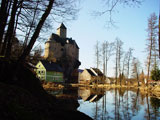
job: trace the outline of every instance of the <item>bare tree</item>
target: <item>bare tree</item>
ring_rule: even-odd
[[[130,47],[129,50],[127,52],[127,78],[128,80],[130,73],[129,75],[130,67],[130,62],[133,56],[132,57],[133,51],[132,47],[131,49]]]
[[[101,52],[102,50],[102,55],[103,67],[103,73],[105,76],[106,72],[106,45],[104,41],[102,44],[101,50],[102,48]]]
[[[118,80],[119,79],[117,79],[119,75],[120,77],[121,71],[121,61],[123,53],[122,47],[123,43],[119,38],[116,38],[115,44],[115,48],[116,52],[115,51],[116,59],[115,71],[116,83],[117,85]],[[121,83],[121,77],[120,79],[120,85]]]
[[[8,58],[10,57],[12,46],[12,41],[15,36],[18,36],[22,41],[22,38],[25,42],[24,43],[26,47],[25,48],[24,52],[26,56],[27,55],[29,54],[35,42],[38,39],[40,31],[44,30],[41,28],[50,28],[51,24],[54,20],[54,23],[56,20],[59,21],[59,18],[63,18],[63,22],[66,18],[67,20],[71,19],[75,19],[76,14],[78,11],[75,4],[76,2],[73,0],[53,0],[53,4],[51,5],[52,1],[46,0],[32,0],[28,1],[22,0],[13,0],[15,1],[9,0],[4,0],[1,2],[0,11],[0,17],[5,19],[0,19],[0,49],[1,54]],[[45,22],[50,19],[46,19],[50,13],[50,17],[52,17],[52,22]],[[26,53],[26,49],[28,49],[27,52],[28,50],[30,51]],[[43,26],[48,26],[46,27]]]
[[[7,57],[11,56],[10,55],[11,48],[11,44],[13,39],[12,40],[13,36],[14,27],[15,21],[14,23],[16,16],[16,14],[18,7],[17,3],[18,5],[18,0],[14,0],[11,11],[11,14],[10,19],[8,25],[7,33],[6,33],[3,45],[2,50],[2,55],[4,55],[5,54],[5,50],[7,50],[6,54],[6,58]],[[7,46],[7,49],[6,48]]]
[[[104,9],[100,10],[94,11],[93,15],[96,16],[106,16],[106,21],[108,24],[109,25],[114,25],[114,20],[112,18],[113,11],[114,13],[115,11],[117,7],[117,6],[121,5],[126,6],[131,6],[129,7],[133,6],[137,6],[142,5],[140,4],[144,1],[142,0],[102,0],[103,4],[102,2],[103,7],[102,8]],[[105,5],[105,9],[104,7]]]
[[[29,2],[25,2],[24,6],[23,4],[23,9],[21,10],[21,14],[19,15],[19,19],[18,23],[17,30],[22,32],[24,35],[23,40],[24,38],[24,46],[28,45],[30,39],[34,32],[41,15],[42,15],[42,11],[46,10],[45,9],[46,3],[47,2],[42,0],[38,0],[36,1],[31,3]],[[67,21],[72,20],[76,18],[76,14],[78,11],[79,10],[76,4],[78,0],[55,0],[51,11],[50,14],[46,20],[41,31],[41,33],[38,37],[42,39],[38,39],[39,41],[44,40],[44,37],[42,36],[45,36],[53,26],[54,22],[59,22],[67,20]]]
[[[159,48],[159,59],[160,57],[160,12],[159,14],[159,19],[158,32],[158,36]]]
[[[127,61],[126,59],[127,57],[127,53],[124,53],[124,55],[122,63],[122,74],[125,74]]]
[[[1,1],[0,12],[0,19],[1,17],[0,22],[0,51],[1,49],[2,41],[5,31],[5,26],[6,26],[9,13],[10,12],[11,2],[10,0],[3,0]]]
[[[106,60],[106,77],[108,74],[107,75],[108,70],[108,62],[110,58],[114,53],[114,43],[113,42],[109,43],[107,40],[105,43],[105,52],[106,56],[105,54]]]
[[[24,61],[25,59],[29,54],[33,46],[36,41],[36,40],[38,37],[41,29],[43,25],[51,10],[54,2],[54,0],[50,0],[46,9],[39,22],[37,26],[33,35],[32,36],[30,41],[28,45],[21,56],[19,60],[20,61]]]
[[[147,61],[147,86],[148,84],[148,79],[149,81],[151,67],[153,55],[154,55],[154,64],[156,64],[157,53],[158,51],[156,50],[157,42],[156,43],[157,39],[158,28],[157,23],[157,15],[156,17],[155,13],[152,13],[148,19],[148,26],[147,30],[148,34],[147,43],[147,50],[148,54]]]
[[[120,39],[118,47],[118,71],[120,75],[121,73],[121,61],[123,53],[122,47],[123,43]]]
[[[103,72],[107,77],[108,66],[108,62],[111,56],[113,55],[114,51],[114,43],[113,42],[109,43],[110,42],[106,41],[102,43],[101,51],[102,55],[103,67]]]
[[[115,49],[116,47],[115,51],[116,50],[115,54],[116,56],[115,60],[116,59],[115,63],[116,61],[115,66],[115,74],[116,82],[115,82],[117,86],[117,83],[118,79],[117,81],[118,75],[118,46],[117,48],[118,42],[115,43]]]
[[[138,59],[134,57],[132,61],[132,77],[137,80],[137,85],[140,86],[139,76],[140,72],[140,63]]]
[[[95,54],[96,62],[96,66],[99,70],[100,63],[101,61],[100,60],[100,55],[101,57],[100,53],[101,55],[100,50],[100,46],[99,41],[97,41],[95,47]]]

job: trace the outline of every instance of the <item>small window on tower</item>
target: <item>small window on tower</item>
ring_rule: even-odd
[[[67,40],[66,43],[69,43],[69,40]]]

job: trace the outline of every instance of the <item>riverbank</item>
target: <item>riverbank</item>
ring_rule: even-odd
[[[82,87],[93,88],[97,88],[112,89],[117,88],[132,89],[139,89],[142,94],[147,94],[154,97],[160,98],[160,86],[156,85],[158,86],[147,86],[149,87],[145,86],[128,86],[124,85],[120,86],[121,85],[117,85],[111,84],[113,85],[105,84],[94,85],[78,84],[79,83],[75,84],[62,84],[58,83],[46,82],[42,82],[42,85],[44,89],[48,91],[48,90],[52,90],[63,89],[63,88],[68,86],[73,87]]]
[[[0,95],[1,93],[0,102],[0,119],[5,120],[54,120],[52,119],[61,120],[66,120],[70,119],[81,120],[92,120],[92,119],[83,113],[77,111],[77,107],[79,106],[78,102],[66,98],[64,99],[60,99],[47,93],[43,88],[38,78],[35,77],[35,74],[29,69],[27,64],[18,64],[14,61],[10,61],[0,60],[0,73],[1,77],[0,82]],[[73,106],[68,106],[68,105],[72,105]]]

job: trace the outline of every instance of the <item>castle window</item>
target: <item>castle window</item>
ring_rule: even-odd
[[[69,40],[66,40],[67,43],[69,43]]]
[[[64,51],[63,47],[62,49],[61,47],[61,51]]]

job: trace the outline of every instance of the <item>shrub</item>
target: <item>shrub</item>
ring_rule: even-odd
[[[151,72],[151,79],[156,81],[160,80],[160,70],[156,64]]]

